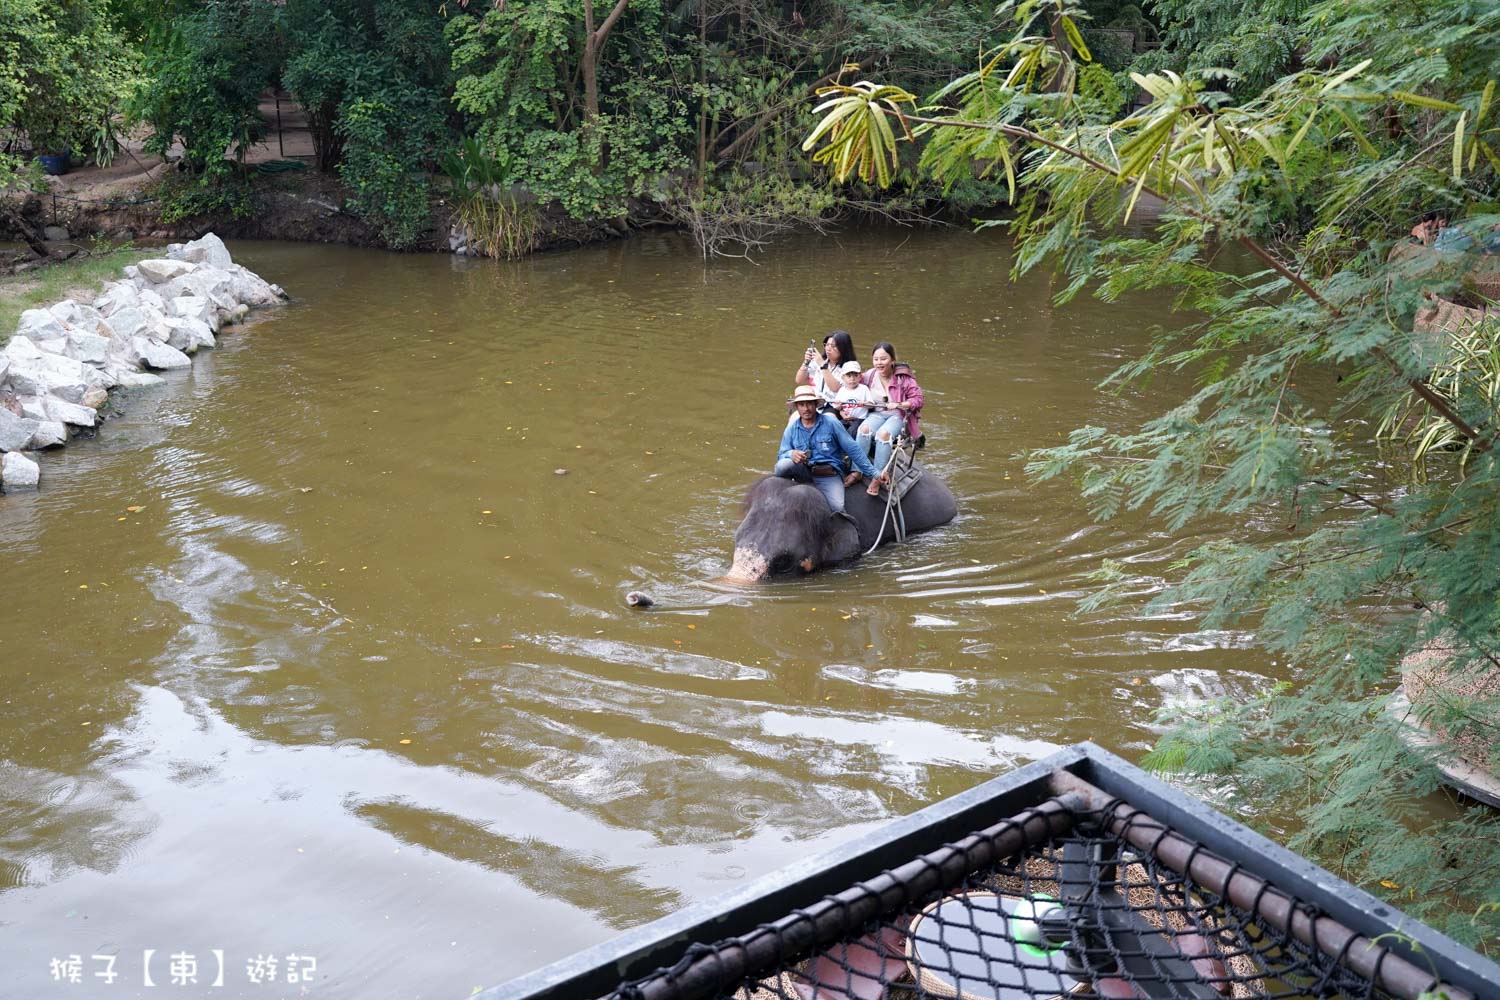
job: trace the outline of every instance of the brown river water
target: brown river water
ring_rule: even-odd
[[[774,870],[1072,742],[1089,739],[1136,760],[1153,742],[1153,714],[1170,700],[1257,690],[1283,674],[1240,634],[1196,632],[1189,616],[1077,611],[1102,558],[1128,562],[1149,590],[1201,536],[1164,536],[1138,517],[1095,526],[1068,481],[1030,484],[1015,456],[1087,422],[1127,425],[1187,387],[1172,376],[1121,396],[1094,387],[1170,316],[1164,296],[1054,307],[1044,275],[1010,285],[1005,239],[959,231],[874,230],[787,241],[756,261],[708,261],[675,234],[499,264],[311,245],[230,244],[236,258],[297,297],[239,329],[166,386],[117,397],[98,437],[44,457],[41,492],[0,497],[0,998],[199,997],[458,998]],[[809,338],[847,327],[864,359],[877,340],[891,339],[927,390],[925,460],[959,498],[958,521],[849,567],[745,590],[722,585],[744,487],[773,462],[792,374]],[[172,956],[194,956],[197,985],[171,986]],[[52,960],[77,955],[81,983],[55,981]],[[253,981],[251,962],[275,956],[279,986]],[[648,590],[661,604],[645,613],[624,605],[628,590]]]

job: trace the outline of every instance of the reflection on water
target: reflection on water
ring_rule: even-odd
[[[1129,564],[1145,594],[1200,537],[1165,537],[1128,521],[1093,526],[1066,483],[1028,484],[1016,453],[1055,442],[1080,422],[1126,421],[1149,411],[1149,400],[1093,390],[1165,314],[1161,299],[1054,309],[1044,279],[1008,285],[1005,244],[989,236],[903,230],[788,243],[760,263],[703,261],[671,235],[502,265],[314,246],[235,245],[238,258],[297,294],[296,302],[232,333],[192,370],[119,399],[98,438],[47,457],[43,493],[0,498],[7,598],[0,649],[0,996],[50,996],[49,958],[115,954],[124,985],[69,985],[70,996],[135,996],[144,949],[226,954],[230,974],[212,996],[260,996],[241,968],[254,954],[316,955],[321,996],[461,996],[776,868],[1081,738],[1136,756],[1153,739],[1152,714],[1166,702],[1256,692],[1278,674],[1238,633],[1193,633],[1185,616],[1075,611],[1102,558]],[[863,352],[890,338],[927,389],[928,462],[960,499],[959,521],[850,567],[757,589],[720,586],[744,486],[771,463],[791,376],[807,338],[842,326]],[[647,613],[624,606],[627,590],[647,589],[661,604]]]

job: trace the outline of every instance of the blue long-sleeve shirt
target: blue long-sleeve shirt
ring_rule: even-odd
[[[856,469],[872,481],[879,473],[867,457],[837,419],[830,414],[819,414],[819,419],[812,428],[805,427],[800,418],[794,419],[787,426],[782,437],[778,459],[789,459],[793,450],[810,452],[809,464],[826,464],[841,467],[840,457],[847,454]]]

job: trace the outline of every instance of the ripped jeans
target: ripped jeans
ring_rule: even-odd
[[[869,452],[871,439],[874,438],[874,450],[873,463],[877,472],[884,471],[894,449],[894,443],[905,423],[906,417],[904,412],[877,411],[866,417],[860,425],[856,435],[856,441],[865,452]]]

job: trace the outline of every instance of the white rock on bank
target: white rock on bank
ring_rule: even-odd
[[[226,268],[232,264],[232,259],[222,240],[214,234],[210,233],[186,244],[172,244],[167,249],[167,258],[209,265],[216,268]]]
[[[172,317],[164,320],[170,332],[167,344],[191,355],[201,348],[211,348],[216,346],[216,339],[207,324],[193,318]]]
[[[106,361],[111,341],[106,337],[76,329],[69,331],[65,339],[62,355],[80,362],[101,365]]]
[[[155,341],[145,337],[136,337],[132,343],[137,355],[145,365],[155,369],[164,370],[190,367],[192,362],[185,354],[168,344]]]
[[[38,421],[32,418],[14,415],[9,409],[0,407],[0,451],[7,452],[19,451],[27,446],[37,429]]]
[[[216,308],[210,299],[196,295],[183,295],[173,298],[168,304],[168,315],[188,319],[197,319],[204,323],[213,331],[217,331],[219,324],[219,316]]]
[[[136,370],[136,366],[118,363],[112,360],[105,368],[117,381],[118,386],[124,388],[137,388],[155,386],[163,383],[164,379],[157,375]]]
[[[147,312],[137,305],[129,305],[121,308],[108,316],[106,321],[112,331],[111,340],[128,340],[144,333],[148,326],[149,321]]]
[[[224,269],[232,276],[231,295],[236,299],[251,306],[264,306],[277,304],[286,297],[284,292],[277,286],[266,282],[257,275],[240,265],[230,265]]]
[[[170,338],[169,316],[163,315],[157,315],[153,314],[150,318],[150,322],[144,333],[146,337],[159,343],[167,343]]]
[[[164,259],[147,259],[139,262],[136,266],[138,275],[153,283],[167,282],[190,273],[196,268],[196,264],[182,260]]]
[[[47,420],[88,428],[96,426],[98,418],[96,410],[89,406],[69,401],[53,396],[43,397]]]
[[[276,304],[288,296],[280,287],[233,263],[221,239],[211,234],[188,244],[169,247],[166,256],[123,268],[123,279],[107,283],[91,305],[68,300],[24,313],[16,334],[0,349],[0,450],[18,457],[0,473],[0,484],[35,483],[39,474],[35,462],[17,453],[65,444],[71,428],[95,426],[112,386],[140,387],[161,384],[160,376],[139,370],[143,365],[158,369],[190,368],[189,353],[216,345],[215,333],[222,323],[240,320],[252,307]]]
[[[48,384],[47,392],[71,402],[82,402],[83,395],[91,388],[110,388],[115,383],[104,374],[91,366],[61,355],[45,354],[33,364],[40,370]]]
[[[68,439],[68,434],[65,424],[59,421],[48,421],[39,421],[38,428],[32,438],[27,450],[39,450],[64,445]]]
[[[52,305],[48,311],[65,325],[85,330],[89,332],[95,332],[98,323],[104,319],[100,311],[93,306],[67,299]]]
[[[0,484],[7,492],[34,488],[38,485],[40,475],[39,465],[18,451],[10,451],[0,457]]]
[[[140,306],[140,293],[131,283],[117,281],[106,284],[101,295],[94,300],[94,307],[107,319],[120,310],[126,308]]]
[[[22,313],[15,333],[39,344],[44,341],[60,341],[66,337],[67,329],[51,311],[44,309],[29,309]]]
[[[42,352],[25,335],[15,335],[5,346],[4,351],[5,355],[14,361],[22,362],[38,360],[42,357]]]
[[[17,394],[24,396],[44,396],[50,391],[51,381],[35,361],[13,361],[6,382]]]

